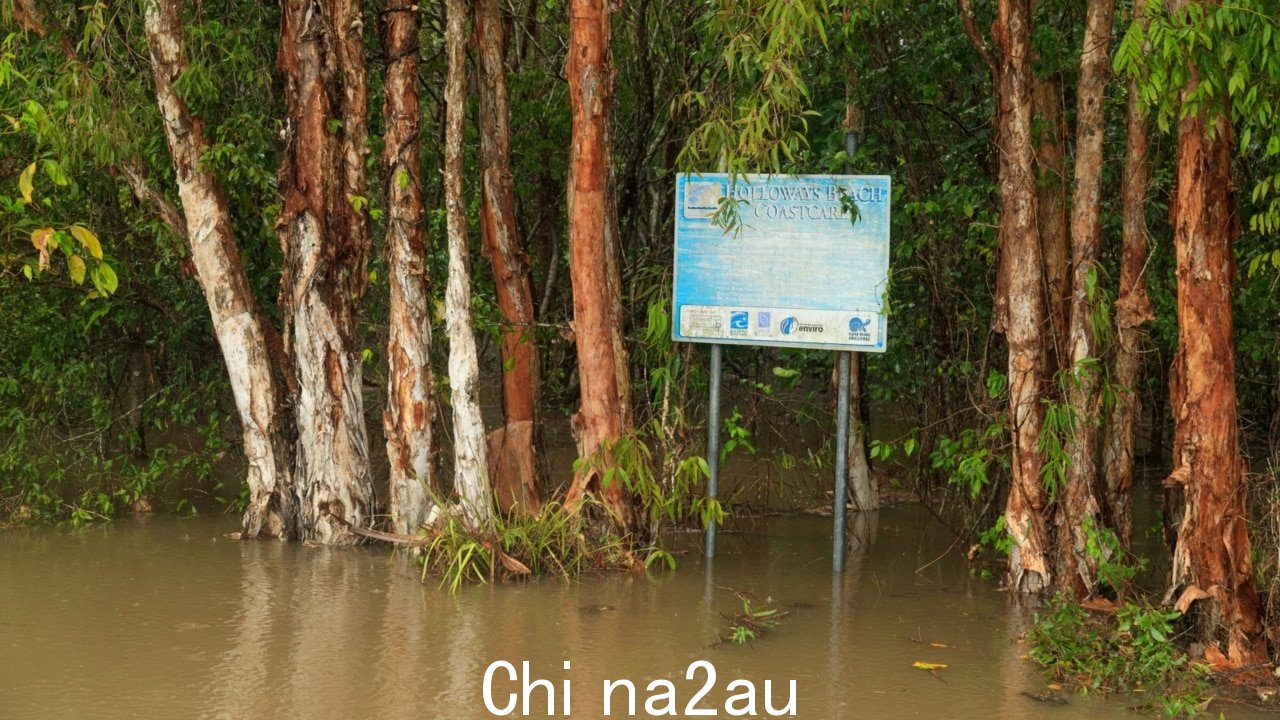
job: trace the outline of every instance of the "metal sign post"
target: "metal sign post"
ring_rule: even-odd
[[[833,570],[841,571],[844,563],[847,469],[849,413],[850,395],[849,388],[850,352],[837,352],[837,372],[839,388],[837,394],[837,428],[835,468],[835,488],[833,514]]]
[[[719,344],[712,344],[710,350],[710,379],[707,439],[707,461],[709,474],[707,492],[709,500],[716,500],[718,489],[719,439],[721,401],[720,403],[723,346]],[[708,559],[715,556],[717,526],[713,521],[705,530],[705,554]]]

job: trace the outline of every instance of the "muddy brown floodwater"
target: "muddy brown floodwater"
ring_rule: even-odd
[[[695,549],[682,558],[678,572],[661,578],[610,574],[568,583],[554,580],[467,588],[455,596],[420,582],[415,572],[383,548],[329,549],[281,543],[228,541],[237,521],[228,517],[127,519],[78,532],[46,527],[0,534],[0,718],[441,718],[456,720],[491,718],[480,695],[485,668],[494,660],[529,661],[534,674],[555,682],[572,681],[572,718],[601,718],[603,680],[632,679],[640,689],[637,711],[643,716],[644,685],[659,677],[674,681],[680,712],[703,683],[683,679],[690,662],[708,659],[719,674],[701,707],[722,706],[727,682],[740,677],[756,682],[763,717],[763,682],[772,680],[775,706],[784,704],[789,679],[797,681],[796,717],[814,720],[905,718],[1138,718],[1120,702],[1068,694],[1068,705],[1045,705],[1023,694],[1048,692],[1017,638],[1025,621],[995,580],[972,576],[948,532],[915,506],[882,510],[840,577],[829,571],[829,518],[796,517],[744,522],[720,537],[720,556],[708,567]],[[791,614],[782,625],[750,645],[713,645],[739,603],[729,588],[743,590]],[[933,673],[912,668],[916,660],[948,665]],[[496,684],[497,700],[505,700],[510,683]],[[696,549],[697,534],[676,542]]]

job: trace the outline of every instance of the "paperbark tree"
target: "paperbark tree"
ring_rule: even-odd
[[[1147,291],[1144,273],[1147,261],[1146,197],[1150,174],[1148,157],[1149,133],[1148,113],[1140,101],[1136,80],[1131,78],[1128,87],[1127,114],[1127,143],[1122,182],[1122,245],[1118,296],[1115,306],[1115,345],[1114,374],[1115,398],[1108,417],[1103,452],[1104,486],[1103,506],[1108,525],[1113,528],[1124,547],[1130,547],[1132,535],[1131,503],[1136,425],[1141,413],[1141,398],[1136,386],[1140,378],[1142,335],[1139,328],[1154,317]]]
[[[502,26],[497,0],[475,0],[473,17],[478,72],[481,194],[481,230],[484,251],[492,266],[497,302],[504,320],[501,348],[503,427],[491,434],[488,441],[490,476],[499,505],[505,510],[536,512],[540,505],[540,468],[538,408],[539,357],[534,334],[534,304],[528,259],[522,247],[516,214],[515,191],[510,165],[510,138],[506,72],[503,49]]]
[[[1051,366],[1058,371],[1069,363],[1067,344],[1070,288],[1071,244],[1068,222],[1066,151],[1067,131],[1061,96],[1062,88],[1059,76],[1043,77],[1033,75],[1032,86],[1033,111],[1040,129],[1035,135],[1035,154],[1037,169],[1037,214],[1044,266],[1044,278],[1050,338],[1047,348],[1053,359]]]
[[[1081,598],[1094,592],[1099,556],[1087,551],[1090,528],[1095,532],[1103,529],[1094,488],[1098,467],[1098,420],[1102,413],[1094,317],[1101,235],[1101,192],[1105,122],[1104,111],[1106,88],[1110,75],[1110,43],[1114,12],[1114,0],[1088,0],[1077,97],[1076,147],[1071,217],[1072,277],[1069,338],[1067,401],[1076,420],[1066,448],[1069,462],[1058,521],[1059,585]]]
[[[382,160],[387,201],[387,249],[389,284],[388,401],[383,417],[389,463],[389,512],[394,532],[411,533],[426,520],[429,507],[428,490],[436,490],[432,470],[434,399],[430,357],[431,330],[427,299],[422,183],[419,154],[420,111],[418,90],[419,8],[414,0],[389,0],[384,12],[383,43],[387,69],[383,112],[386,128]]]
[[[1200,103],[1179,120],[1175,202],[1172,213],[1177,283],[1178,347],[1170,377],[1170,404],[1174,420],[1173,469],[1165,484],[1182,487],[1184,500],[1171,567],[1171,592],[1181,592],[1180,608],[1192,603],[1203,641],[1237,667],[1268,663],[1259,596],[1256,589],[1245,511],[1245,469],[1239,444],[1232,315],[1233,243],[1239,232],[1231,169],[1233,131],[1228,117],[1211,103]],[[1194,69],[1183,94],[1183,104],[1199,83]],[[1193,0],[1173,0],[1170,8],[1173,13],[1185,12]]]
[[[569,0],[570,30],[567,65],[572,121],[572,138],[568,200],[570,269],[574,310],[573,328],[576,340],[582,406],[572,420],[581,458],[601,461],[581,463],[565,500],[569,509],[577,508],[587,493],[599,494],[619,528],[627,531],[635,525],[631,497],[619,482],[604,484],[601,467],[611,462],[610,447],[632,430],[627,352],[623,344],[618,243],[611,190],[610,137],[611,108],[614,70],[610,58],[610,11],[604,0]]]
[[[450,344],[449,373],[454,424],[454,489],[459,495],[464,516],[472,528],[485,528],[492,520],[492,495],[487,470],[485,432],[478,401],[478,360],[470,308],[470,271],[465,200],[463,193],[463,139],[466,98],[466,23],[470,8],[466,0],[448,0],[445,42],[447,59],[444,186],[448,235],[448,275],[445,304],[445,319]]]
[[[283,77],[287,110],[284,151],[278,177],[283,206],[276,226],[284,257],[279,303],[285,323],[296,388],[294,408],[298,432],[294,476],[302,539],[330,543],[352,541],[348,526],[367,526],[372,502],[366,427],[363,412],[361,360],[356,343],[356,302],[365,289],[369,236],[365,214],[364,158],[367,151],[365,74],[360,33],[362,22],[358,0],[285,0],[282,10],[282,29],[277,61]]]
[[[243,519],[244,538],[288,538],[296,532],[296,513],[290,481],[292,456],[291,421],[285,409],[283,384],[273,361],[278,339],[252,295],[233,232],[230,212],[217,178],[199,160],[207,145],[201,124],[175,90],[173,84],[186,69],[181,0],[160,0],[145,4],[144,20],[156,95],[177,180],[188,247],[210,311],[213,328],[225,362],[241,426],[249,495]]]
[[[1044,458],[1037,445],[1043,423],[1042,390],[1045,361],[1043,329],[1046,318],[1042,279],[1042,255],[1036,219],[1036,187],[1031,127],[1030,0],[1000,0],[993,34],[999,53],[997,80],[997,136],[1001,209],[999,230],[1001,297],[996,300],[1006,308],[1002,329],[1008,344],[1008,378],[1012,443],[1011,486],[1004,515],[1005,524],[1013,542],[1010,567],[1012,588],[1034,593],[1051,585],[1047,515],[1048,497],[1039,477]]]

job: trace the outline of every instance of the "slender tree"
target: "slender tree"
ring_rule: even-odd
[[[1081,597],[1094,592],[1099,554],[1088,552],[1090,530],[1101,531],[1101,517],[1094,489],[1098,468],[1098,420],[1102,414],[1094,314],[1099,276],[1099,257],[1101,241],[1101,200],[1106,86],[1110,77],[1110,48],[1115,0],[1089,0],[1080,65],[1081,71],[1077,92],[1076,146],[1071,217],[1072,285],[1068,344],[1070,366],[1067,370],[1067,400],[1076,419],[1066,447],[1069,463],[1058,522],[1059,584]]]
[[[430,357],[431,330],[428,313],[421,169],[419,154],[420,115],[418,85],[420,9],[414,0],[390,0],[384,12],[382,29],[386,74],[383,114],[386,126],[382,159],[387,199],[387,252],[389,276],[388,401],[383,417],[389,463],[389,512],[394,532],[410,533],[426,520],[429,507],[428,490],[435,490],[432,468],[434,406]]]
[[[366,425],[363,412],[361,359],[358,351],[356,302],[365,289],[369,235],[365,211],[364,162],[367,149],[365,74],[360,33],[363,24],[358,0],[285,0],[282,12],[282,29],[277,62],[284,80],[287,110],[284,151],[278,177],[283,204],[276,226],[285,259],[279,299],[294,373],[297,446],[294,476],[302,539],[330,543],[351,541],[348,526],[367,526],[372,502]]]
[[[502,402],[505,424],[489,436],[489,455],[491,478],[499,504],[506,510],[536,511],[540,504],[540,468],[538,407],[539,357],[534,331],[534,303],[528,259],[523,249],[516,214],[516,195],[510,164],[510,136],[506,73],[501,19],[497,0],[475,0],[473,13],[478,76],[480,148],[479,167],[481,182],[481,231],[484,251],[492,267],[496,296],[504,323],[501,345],[502,376]]]
[[[173,86],[188,66],[183,47],[182,0],[159,0],[145,3],[144,18],[154,84],[183,209],[181,220],[195,270],[209,307],[213,328],[222,352],[241,425],[249,494],[243,520],[245,538],[287,538],[295,534],[296,512],[290,483],[292,458],[291,421],[285,409],[282,373],[273,365],[279,340],[253,297],[234,236],[229,208],[217,178],[200,160],[208,145],[200,124]],[[144,179],[130,166],[127,171],[132,182],[149,191]]]
[[[1050,586],[1048,496],[1039,476],[1044,459],[1038,445],[1043,423],[1042,387],[1045,364],[1043,330],[1046,314],[1041,275],[1043,264],[1036,214],[1036,191],[1032,129],[1030,45],[1030,0],[1000,0],[993,33],[999,52],[997,79],[997,139],[1001,196],[999,239],[999,284],[997,304],[1004,307],[1003,317],[997,315],[997,328],[1003,330],[1008,344],[1008,379],[1012,443],[1011,486],[1004,515],[1005,526],[1013,541],[1010,570],[1012,586],[1021,591],[1036,592]]]
[[[445,304],[445,319],[450,344],[448,369],[454,422],[454,487],[460,498],[464,516],[473,528],[483,528],[491,522],[493,500],[487,471],[485,435],[478,399],[478,360],[471,313],[470,271],[465,200],[463,192],[463,142],[466,99],[466,23],[470,8],[466,0],[448,0],[445,42],[447,59],[444,185],[448,236],[448,275]]]
[[[570,30],[567,66],[572,118],[572,138],[568,200],[570,265],[581,404],[573,422],[580,458],[601,458],[605,461],[581,463],[565,500],[569,508],[577,508],[587,493],[599,493],[619,527],[629,530],[634,523],[630,496],[619,482],[605,483],[600,467],[610,461],[610,447],[632,429],[627,353],[623,343],[618,242],[611,189],[610,133],[613,75],[610,53],[610,11],[604,0],[569,0]]]
[[[1136,79],[1130,77],[1128,85],[1127,114],[1127,143],[1122,182],[1122,243],[1119,284],[1115,316],[1114,400],[1107,421],[1103,452],[1104,482],[1104,510],[1109,526],[1114,529],[1124,547],[1129,547],[1132,535],[1131,504],[1136,424],[1141,412],[1140,397],[1137,386],[1140,377],[1142,338],[1140,327],[1154,317],[1146,287],[1147,243],[1146,202],[1150,173],[1148,156],[1149,138],[1148,110],[1141,103]]]

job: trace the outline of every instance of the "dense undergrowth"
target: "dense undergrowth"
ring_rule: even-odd
[[[1211,693],[1207,666],[1193,662],[1179,641],[1182,614],[1174,610],[1154,606],[1146,602],[1125,602],[1104,612],[1091,612],[1073,601],[1055,597],[1036,617],[1028,634],[1031,658],[1056,680],[1074,689],[1106,695],[1125,694],[1135,697],[1137,706],[1171,716],[1192,715],[1206,705]]]

